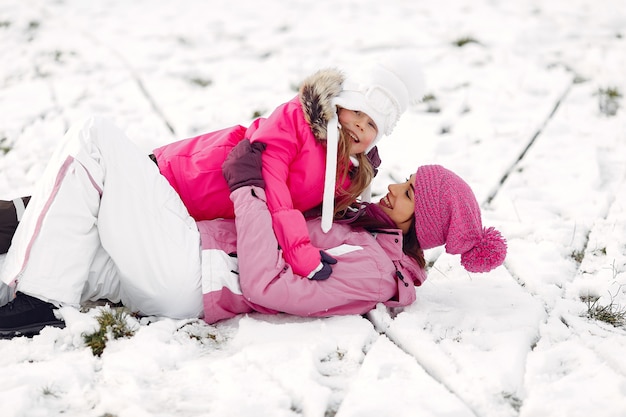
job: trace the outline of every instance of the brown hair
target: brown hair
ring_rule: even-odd
[[[426,263],[423,250],[422,249],[417,238],[417,234],[415,232],[416,221],[414,215],[409,228],[409,232],[403,235],[403,252],[408,256],[415,260],[422,269],[426,269]]]
[[[335,197],[335,208],[334,212],[335,216],[341,215],[357,199],[368,186],[374,178],[374,169],[364,152],[353,156],[358,162],[358,167],[354,166],[351,167],[350,160],[350,141],[347,135],[340,129],[339,134],[337,157],[337,173],[336,182],[340,185]],[[349,177],[350,184],[346,190],[341,186]]]

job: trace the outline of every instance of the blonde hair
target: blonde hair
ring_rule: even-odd
[[[339,135],[337,157],[337,175],[336,180],[339,187],[335,195],[335,206],[334,213],[335,217],[343,215],[348,207],[357,200],[357,199],[368,186],[374,178],[374,169],[366,155],[363,153],[352,155],[358,162],[358,166],[351,166],[350,161],[350,140],[343,130],[339,130]],[[342,184],[348,179],[350,180],[350,185],[344,190]]]

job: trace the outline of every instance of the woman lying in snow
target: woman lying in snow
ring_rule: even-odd
[[[129,153],[126,137],[112,125],[96,119],[69,131],[64,145],[55,153],[20,222],[0,274],[0,278],[15,292],[15,298],[0,309],[0,335],[4,337],[38,333],[45,325],[64,326],[54,312],[59,305],[79,305],[86,300],[109,299],[142,314],[180,318],[203,317],[208,324],[246,312],[278,313],[318,317],[342,314],[364,314],[380,302],[390,306],[407,306],[415,300],[415,290],[426,278],[422,250],[446,244],[446,252],[460,254],[463,266],[471,272],[487,272],[503,263],[507,244],[496,229],[482,227],[480,208],[469,186],[452,172],[435,165],[421,167],[405,183],[389,185],[389,193],[376,204],[365,204],[325,234],[321,230],[319,217],[307,221],[312,241],[339,260],[328,280],[316,281],[294,274],[280,252],[265,199],[261,157],[265,144],[244,140],[229,155],[223,167],[235,209],[235,220],[210,220],[195,222],[154,164],[139,151]],[[123,172],[141,164],[148,164],[130,186],[116,187],[116,183],[127,180]],[[156,187],[172,190],[170,194],[153,192]]]

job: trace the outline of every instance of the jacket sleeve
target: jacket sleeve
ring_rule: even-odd
[[[346,255],[347,261],[336,265],[341,267],[336,269],[328,280],[318,281],[304,279],[293,271],[283,258],[271,226],[271,218],[264,200],[264,190],[253,187],[243,187],[230,194],[235,207],[235,219],[237,231],[237,251],[239,266],[239,281],[242,294],[250,304],[267,309],[302,316],[328,316],[338,314],[362,314],[370,310],[379,302],[383,302],[393,297],[398,289],[392,272],[393,266],[390,260],[384,261],[380,253],[375,256],[365,248]],[[343,241],[338,237],[329,243],[334,245]]]
[[[274,111],[263,125],[254,132],[250,140],[263,142],[268,146],[263,154],[263,175],[266,185],[267,203],[272,216],[273,226],[279,245],[283,250],[285,259],[299,275],[306,276],[318,266],[321,260],[319,250],[311,244],[305,219],[301,211],[295,208],[289,186],[289,177],[292,169],[292,165],[301,151],[301,145],[298,138],[312,136],[311,132],[302,130],[310,128],[304,121],[301,109],[292,103],[288,102]],[[297,169],[306,169],[301,166]]]

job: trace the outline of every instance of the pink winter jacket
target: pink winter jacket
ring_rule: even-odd
[[[426,278],[426,272],[402,252],[402,236],[400,230],[388,230],[375,236],[361,228],[353,228],[345,224],[337,224],[325,235],[320,228],[320,219],[307,220],[312,243],[332,253],[338,260],[330,277],[323,281],[309,280],[295,273],[282,257],[271,227],[271,217],[266,205],[264,190],[256,187],[243,187],[234,191],[231,196],[236,212],[235,220],[198,221],[202,244],[202,253],[204,320],[211,323],[243,313],[256,312],[271,314],[281,312],[301,316],[319,317],[350,314],[362,314],[372,309],[380,302],[392,307],[410,305],[416,298],[415,286],[421,285]]]
[[[263,174],[266,184],[268,205],[272,216],[274,229],[285,258],[298,274],[306,276],[320,264],[320,250],[311,244],[303,212],[317,206],[322,203],[326,152],[325,142],[327,120],[336,112],[331,100],[341,91],[342,74],[334,70],[323,70],[306,79],[296,97],[280,106],[266,119],[257,119],[248,127],[236,126],[169,144],[154,150],[154,154],[161,172],[180,195],[190,214],[197,220],[207,220],[221,218],[233,218],[234,213],[228,187],[220,168],[227,154],[243,138],[265,143],[267,147],[263,154]]]

